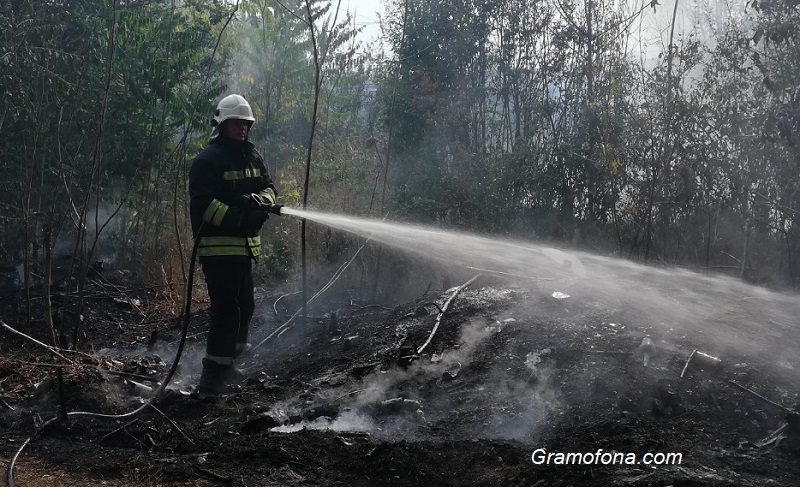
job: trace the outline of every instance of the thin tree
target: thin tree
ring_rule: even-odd
[[[311,8],[311,0],[305,0],[306,15],[307,25],[309,30],[313,52],[314,68],[314,94],[310,133],[307,148],[307,152],[303,196],[303,209],[307,209],[309,190],[310,174],[313,146],[317,123],[317,117],[319,101],[319,97],[321,89],[321,65],[313,15]],[[304,217],[301,221],[301,261],[302,283],[302,323],[304,327],[307,322],[307,273],[306,234],[307,222]]]

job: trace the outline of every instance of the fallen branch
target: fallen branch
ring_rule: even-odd
[[[15,412],[15,408],[8,404],[4,398],[0,398],[0,403],[10,410]]]
[[[160,380],[155,378],[144,376],[137,374],[130,373],[111,370],[107,369],[99,368],[97,370],[102,373],[106,373],[118,376],[131,378],[153,383],[157,385],[160,383]]]
[[[15,362],[16,364],[23,365],[27,365],[37,367],[48,367],[53,368],[64,367],[66,364],[54,363],[48,363],[34,362],[24,361],[20,360]]]
[[[154,405],[150,402],[149,406],[153,409],[169,422],[182,436],[194,446],[197,446],[195,442],[183,432],[181,428],[170,418]]]
[[[127,423],[112,431],[102,437],[99,441],[99,443],[101,443],[108,439],[110,437],[132,425],[138,422],[139,420],[140,419],[136,418]]]
[[[445,313],[456,296],[465,288],[470,284],[475,281],[480,274],[478,274],[468,281],[455,289],[449,298],[445,301],[444,305],[440,308],[440,312],[437,316],[434,327],[425,343],[417,350],[417,355],[421,354],[431,341],[438,329],[441,323],[441,321]]]
[[[784,431],[789,427],[788,423],[784,423],[784,424],[774,431],[769,435],[765,438],[753,444],[760,449],[773,444],[777,446],[780,441],[785,438]]]
[[[694,357],[698,350],[694,349],[688,358],[685,364],[681,373],[680,377],[683,378],[693,357]]]
[[[15,334],[16,334],[34,343],[45,348],[56,356],[65,360],[70,364],[74,364],[74,362],[60,354],[75,354],[89,359],[96,360],[96,357],[90,354],[76,350],[65,349],[48,345],[33,338],[13,328],[0,320],[0,326]],[[54,364],[52,365],[58,367],[64,365],[58,365]]]
[[[4,322],[0,321],[0,326],[15,334],[24,338],[46,349],[53,354],[58,357],[68,362],[70,361],[68,359],[58,351],[64,351],[53,346],[48,345],[25,334],[11,327]]]
[[[781,409],[790,414],[797,414],[797,412],[787,407],[773,401],[746,387],[737,383],[732,380],[727,381],[733,385],[742,390],[751,394],[765,402],[776,407]]]
[[[364,391],[360,389],[357,389],[344,394],[338,397],[333,401],[334,403],[346,397],[358,394]]]
[[[208,478],[218,481],[226,483],[232,483],[232,478],[221,475],[207,469],[203,468],[198,465],[194,465],[194,467],[199,473]]]

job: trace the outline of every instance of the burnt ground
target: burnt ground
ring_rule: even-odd
[[[788,426],[771,439],[769,434],[786,424],[786,411],[732,385],[731,380],[787,407],[796,404],[800,387],[790,365],[714,348],[713,337],[680,333],[626,316],[625,311],[571,297],[558,300],[547,287],[505,285],[480,277],[453,300],[431,342],[418,357],[414,352],[429,338],[441,306],[454,291],[429,292],[419,299],[390,309],[329,298],[326,316],[317,316],[249,352],[243,364],[246,379],[219,398],[202,398],[193,393],[204,337],[205,311],[201,309],[190,322],[189,342],[174,384],[161,401],[132,418],[70,417],[66,423],[45,428],[23,451],[14,471],[19,486],[84,485],[133,486],[184,485],[282,486],[301,485],[493,486],[596,485],[655,486],[796,486],[800,477],[797,433]],[[70,354],[71,364],[63,368],[66,410],[123,414],[143,404],[171,365],[182,326],[177,318],[147,323],[133,304],[111,298],[92,300],[84,314],[86,355]],[[0,448],[4,471],[10,456],[58,409],[51,364],[60,361],[4,330],[0,334]],[[681,453],[681,464],[535,465],[530,456],[541,447],[550,452],[616,452],[641,456],[647,453]],[[278,294],[262,293],[254,326],[254,343],[281,324],[295,296],[284,296],[273,310]],[[4,322],[20,326],[18,306],[6,303]],[[36,322],[26,332],[45,341],[44,325]],[[695,348],[720,359],[719,365],[698,355],[685,366]]]

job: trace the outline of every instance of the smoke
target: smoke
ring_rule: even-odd
[[[369,417],[355,410],[347,410],[338,415],[336,418],[320,417],[312,421],[307,421],[275,427],[271,431],[286,433],[293,433],[304,429],[317,430],[329,430],[341,432],[368,432],[375,431],[377,427],[376,423]]]
[[[446,429],[449,437],[479,438],[528,438],[535,433],[552,411],[558,408],[558,391],[551,385],[549,367],[538,366],[536,371],[518,372],[526,366],[521,361],[517,370],[509,371],[506,363],[497,361],[497,347],[503,347],[502,327],[491,324],[481,317],[475,317],[461,327],[459,337],[453,348],[419,359],[406,369],[400,368],[378,371],[364,378],[357,387],[360,393],[348,400],[347,409],[353,413],[345,417],[346,421],[334,424],[328,421],[304,426],[316,428],[321,424],[330,429],[348,424],[352,431],[369,431],[379,437],[413,440]],[[454,428],[449,425],[456,418],[460,418],[460,424]]]
[[[358,396],[354,406],[363,406],[403,394],[408,392],[405,386],[410,383],[417,383],[441,379],[447,375],[454,379],[461,370],[469,366],[475,351],[492,334],[492,330],[476,318],[471,322],[463,326],[458,341],[458,348],[445,351],[440,354],[435,354],[430,360],[424,359],[413,362],[411,366],[406,369],[398,368],[377,372],[367,377],[362,383],[360,388],[363,392]]]
[[[550,382],[554,371],[551,366],[537,366],[531,374],[534,386],[531,386],[531,381],[525,381],[510,377],[506,374],[498,373],[495,380],[492,395],[499,404],[504,404],[489,420],[482,436],[490,438],[524,440],[529,439],[543,426],[549,417],[561,408],[558,389]]]

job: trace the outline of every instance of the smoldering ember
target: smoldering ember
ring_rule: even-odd
[[[306,486],[795,486],[800,484],[800,223],[800,90],[800,11],[797,0],[739,2],[498,0],[443,2],[428,0],[198,0],[186,1],[0,0],[0,370],[0,459],[7,487]]]

